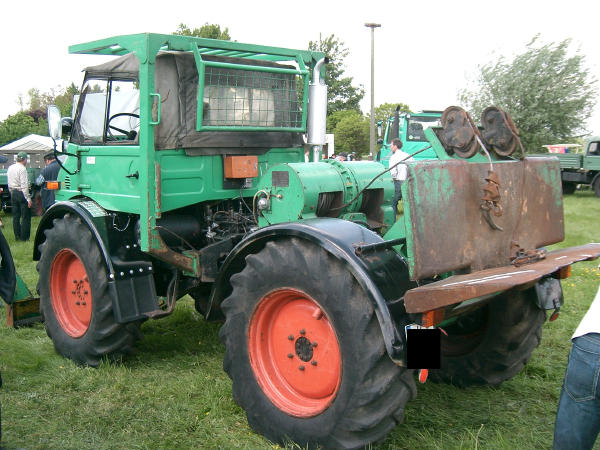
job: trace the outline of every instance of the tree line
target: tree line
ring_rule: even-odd
[[[497,60],[478,66],[472,84],[458,92],[459,104],[471,113],[476,122],[485,107],[495,105],[510,113],[520,132],[521,139],[527,152],[543,152],[542,145],[578,140],[590,132],[583,126],[591,116],[597,98],[597,79],[591,75],[585,63],[585,57],[577,51],[572,52],[570,39],[555,43],[542,43],[538,34],[525,47],[524,52],[510,59],[502,56]],[[350,51],[339,38],[332,34],[309,42],[308,50],[324,52],[328,57],[325,80],[328,88],[327,132],[334,134],[336,152],[354,152],[365,157],[369,151],[369,114],[361,112],[360,103],[365,95],[364,86],[355,84],[353,78],[347,75],[344,61]],[[68,87],[42,92],[35,88],[29,89],[26,100],[19,94],[20,111],[0,122],[0,146],[31,133],[47,135],[46,108],[48,104],[56,104],[64,116],[71,116],[73,95],[80,92],[72,82]],[[230,29],[207,23],[199,28],[192,28],[181,23],[174,34],[231,41]],[[399,101],[380,104],[374,111],[375,121],[385,122],[399,105],[401,111],[411,112],[410,107]],[[440,109],[450,105],[439,105]]]

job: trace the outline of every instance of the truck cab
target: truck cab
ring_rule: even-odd
[[[441,126],[441,121],[442,111],[433,111],[427,110],[416,113],[404,112],[391,117],[387,120],[381,148],[376,157],[377,161],[381,162],[384,166],[388,167],[391,154],[390,145],[393,138],[400,138],[403,144],[402,151],[410,154],[430,144],[425,135],[425,130],[430,127],[437,127]],[[416,155],[415,159],[432,159],[436,158],[435,152],[431,149]]]

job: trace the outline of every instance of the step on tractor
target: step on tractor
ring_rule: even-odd
[[[48,113],[50,133],[55,139],[68,131],[68,140],[56,150],[61,166],[55,203],[43,216],[36,233],[33,258],[38,261],[40,313],[57,352],[83,365],[98,366],[103,359],[116,360],[133,352],[143,321],[169,316],[179,298],[189,293],[198,312],[208,320],[224,322],[219,334],[225,348],[224,369],[231,378],[234,400],[245,410],[249,426],[274,442],[333,448],[357,448],[384,438],[403,418],[406,403],[416,396],[416,377],[459,385],[498,385],[518,373],[539,344],[547,310],[555,317],[564,300],[559,279],[567,277],[571,263],[599,257],[600,244],[549,251],[545,247],[564,240],[560,171],[556,159],[511,157],[518,135],[507,129],[506,113],[492,108],[479,128],[462,108],[450,107],[442,114],[439,125],[425,129],[423,145],[435,158],[406,161],[408,179],[403,185],[404,213],[397,218],[391,206],[394,188],[388,169],[376,161],[345,162],[320,159],[325,133],[327,88],[324,82],[326,58],[322,53],[181,36],[140,34],[114,37],[69,47],[71,53],[115,56],[106,63],[87,68],[74,118],[63,118],[52,106]],[[310,151],[310,162],[304,160],[305,145]]]

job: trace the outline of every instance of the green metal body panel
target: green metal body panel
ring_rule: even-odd
[[[356,201],[351,202],[374,178],[386,169],[378,162],[342,162],[330,160],[324,162],[284,164],[272,167],[259,182],[259,193],[263,193],[269,197],[269,206],[259,218],[259,225],[264,226],[272,224],[319,217],[343,217],[347,220],[366,222],[371,211],[365,214],[364,194],[359,195]],[[387,227],[393,223],[393,213],[390,205],[393,197],[393,184],[388,171],[369,186],[369,190],[382,192],[381,220]],[[321,194],[331,194],[329,207],[319,207]]]
[[[579,169],[582,167],[584,156],[583,154],[569,153],[559,154],[561,153],[551,154],[552,155],[558,157],[560,164],[561,169]]]
[[[600,171],[600,156],[587,156],[583,158],[583,164],[582,166],[584,170]]]
[[[62,189],[57,192],[57,200],[66,200],[82,194],[101,204],[105,209],[137,214],[141,213],[141,201],[148,196],[143,192],[142,179],[126,176],[139,171],[140,148],[130,146],[112,147],[90,147],[84,150],[84,156],[81,161],[82,171],[76,175],[71,175],[61,172]],[[223,184],[223,158],[219,155],[192,157],[186,156],[184,150],[167,150],[156,153],[157,176],[160,180],[160,211],[165,212],[205,201],[212,200],[235,198],[240,196],[240,189],[224,189]],[[267,154],[258,156],[259,174],[265,173],[270,166],[284,162],[302,161],[304,157],[303,149],[273,149]],[[252,187],[242,190],[242,195],[251,197],[256,191],[256,178]],[[77,161],[71,157],[66,167],[74,169]],[[80,146],[79,151],[83,153]]]

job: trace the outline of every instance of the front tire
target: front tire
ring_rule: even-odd
[[[269,242],[263,250],[246,258],[246,267],[231,279],[233,292],[221,305],[227,319],[219,334],[226,347],[224,369],[232,379],[234,399],[245,410],[250,427],[272,440],[284,444],[291,440],[303,447],[323,446],[327,448],[357,448],[381,439],[403,420],[405,404],[417,395],[412,371],[397,367],[387,355],[379,325],[372,306],[361,287],[343,264],[317,246],[298,239]]]
[[[448,336],[442,335],[441,348],[441,370],[429,370],[429,376],[433,381],[449,383],[461,387],[489,385],[497,386],[516,375],[525,365],[531,357],[533,350],[541,343],[542,327],[546,317],[545,311],[538,308],[535,302],[535,288],[524,291],[512,291],[499,296],[487,305],[463,317],[444,329]]]
[[[600,176],[597,176],[597,177],[593,184],[593,189],[596,196],[600,198]]]
[[[45,231],[46,239],[40,247],[41,255],[38,265],[39,279],[37,288],[40,295],[40,311],[44,320],[47,333],[52,340],[58,353],[83,365],[98,366],[103,358],[115,360],[134,352],[134,344],[141,336],[139,329],[140,322],[121,324],[116,322],[113,314],[112,299],[109,293],[107,271],[102,259],[98,245],[89,229],[77,217],[67,214],[61,219],[55,219],[52,228]]]

